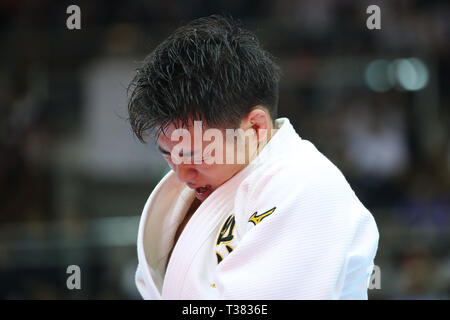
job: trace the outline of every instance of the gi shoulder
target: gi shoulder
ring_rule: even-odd
[[[304,219],[320,221],[329,219],[329,221],[338,220],[344,213],[345,209],[353,199],[354,194],[346,180],[338,168],[315,148],[309,141],[302,140],[301,146],[295,150],[291,150],[277,159],[273,161],[262,164],[256,168],[252,172],[239,186],[235,203],[236,221],[238,232],[242,234],[253,228],[265,223],[283,223],[288,220],[292,223],[302,223]],[[315,211],[315,216],[311,216],[311,210]],[[333,217],[328,216],[333,213]]]

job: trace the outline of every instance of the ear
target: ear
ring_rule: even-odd
[[[241,124],[241,128],[246,131],[246,130],[251,129],[255,130],[257,137],[258,142],[260,142],[267,137],[270,132],[272,128],[272,120],[270,114],[266,108],[262,106],[257,106],[252,109],[246,117],[242,120]]]

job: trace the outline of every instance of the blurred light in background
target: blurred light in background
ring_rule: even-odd
[[[404,89],[410,91],[415,91],[423,89],[427,85],[429,76],[428,70],[424,63],[420,59],[414,58],[408,59],[401,59],[396,61],[394,65],[395,74],[399,85]]]
[[[385,92],[389,90],[392,86],[389,80],[388,76],[388,72],[389,62],[383,59],[379,59],[373,61],[369,63],[366,69],[365,76],[366,82],[370,89],[377,92]]]
[[[422,60],[415,58],[403,58],[399,59],[396,59],[390,62],[383,59],[378,59],[373,61],[368,64],[365,73],[365,80],[370,89],[376,92],[385,92],[393,87],[397,87],[402,90],[413,91],[417,91],[425,88],[429,80],[429,70]]]

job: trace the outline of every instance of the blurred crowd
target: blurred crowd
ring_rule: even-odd
[[[150,1],[76,1],[81,10],[81,30],[68,30],[66,8],[73,3],[65,1],[0,0],[0,248],[0,298],[50,299],[57,298],[107,299],[112,298],[133,299],[139,297],[133,283],[134,269],[136,265],[135,241],[139,216],[146,199],[157,182],[168,169],[152,144],[142,145],[132,135],[126,120],[127,86],[139,62],[175,28],[195,18],[212,14],[232,15],[256,33],[264,46],[275,56],[283,71],[280,89],[279,116],[290,118],[300,136],[311,141],[342,170],[358,196],[375,217],[380,233],[379,249],[375,262],[381,269],[381,289],[370,289],[369,297],[375,299],[450,299],[450,90],[450,3],[446,1],[400,0],[396,1],[314,0],[248,1],[226,0]],[[411,91],[395,85],[381,92],[372,90],[364,76],[368,64],[377,59],[392,60],[412,57],[421,59],[427,68],[430,80],[421,90]],[[66,286],[66,267],[72,264],[80,265],[84,277],[82,290],[68,290]],[[366,8],[373,3],[381,8],[381,30],[368,30]]]

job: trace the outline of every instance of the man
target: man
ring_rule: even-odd
[[[144,208],[140,223],[137,246],[139,263],[135,283],[144,299],[366,299],[368,283],[378,243],[378,231],[373,217],[357,198],[340,171],[309,142],[300,138],[287,118],[277,118],[279,70],[272,58],[260,45],[255,35],[231,20],[217,15],[196,20],[176,30],[147,57],[133,81],[129,109],[130,122],[137,137],[144,142],[150,132],[154,135],[159,149],[172,169],[154,189]]]

